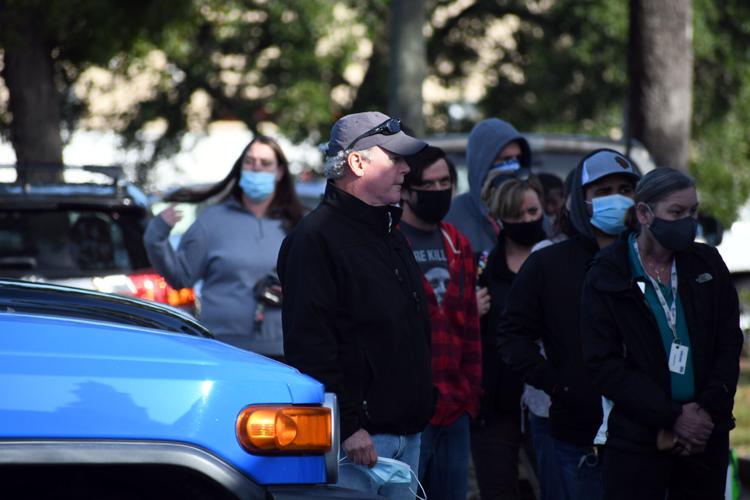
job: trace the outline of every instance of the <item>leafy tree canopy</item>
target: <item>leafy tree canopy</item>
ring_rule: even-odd
[[[55,63],[55,77],[59,88],[63,119],[69,131],[74,128],[78,117],[85,111],[83,104],[72,95],[71,87],[83,71],[93,65],[112,68],[117,61],[116,56],[130,50],[137,41],[146,39],[157,40],[165,25],[184,14],[185,0],[167,0],[156,2],[141,0],[122,2],[115,0],[0,0],[0,48],[9,50],[26,45],[31,32],[40,37]],[[0,131],[6,133],[10,118],[7,114],[0,116]]]
[[[489,30],[500,19],[515,20],[513,44],[498,47],[498,60],[486,74],[489,84],[479,106],[485,116],[502,116],[523,130],[577,132],[608,135],[613,130],[622,129],[628,90],[627,50],[629,23],[627,2],[616,0],[558,0],[551,2],[524,0],[477,0],[442,26],[436,27],[430,41],[430,63],[433,73],[449,84],[460,84],[468,75],[471,65],[466,63],[478,60],[477,39],[487,39]],[[727,225],[735,219],[737,210],[750,196],[750,62],[750,4],[743,0],[716,3],[711,0],[694,0],[694,45],[695,57],[691,162],[690,169],[699,181],[703,207]]]
[[[164,57],[153,92],[134,107],[110,119],[130,145],[144,145],[143,128],[156,119],[166,125],[148,161],[174,153],[190,122],[191,103],[199,94],[207,101],[208,113],[201,119],[238,118],[254,130],[265,121],[276,123],[282,133],[295,140],[325,136],[331,123],[344,112],[386,107],[387,97],[389,0],[306,2],[291,0],[177,0],[120,2],[113,0],[0,0],[0,48],[22,43],[29,26],[43,34],[54,57],[66,117],[70,123],[86,109],[69,89],[86,68],[96,64],[129,78],[146,68],[147,56],[157,51]],[[627,51],[629,15],[627,2],[620,0],[480,0],[472,2],[426,0],[431,22],[426,28],[430,77],[448,87],[461,87],[480,70],[486,86],[477,105],[485,116],[502,116],[524,130],[580,132],[605,135],[622,128],[628,85]],[[704,205],[728,224],[750,192],[750,5],[746,0],[694,0],[695,83],[691,157],[691,169],[700,182]],[[452,129],[467,131],[474,123],[450,121],[446,106],[436,106],[430,123],[435,133]],[[354,61],[363,63],[364,77],[357,79],[347,75]],[[494,60],[477,65],[489,51]]]

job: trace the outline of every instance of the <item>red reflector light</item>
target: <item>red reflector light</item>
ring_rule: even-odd
[[[177,290],[168,285],[165,279],[157,273],[142,273],[128,276],[133,285],[134,291],[130,294],[138,298],[168,304],[172,306],[179,307],[193,306],[195,300],[194,291],[190,288],[185,288]]]

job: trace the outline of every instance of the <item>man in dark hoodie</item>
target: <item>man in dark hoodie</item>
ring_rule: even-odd
[[[456,196],[452,201],[450,210],[444,220],[454,226],[468,238],[478,263],[478,269],[484,269],[490,252],[497,244],[500,227],[498,223],[489,213],[489,209],[481,197],[490,172],[497,171],[492,178],[492,185],[496,188],[506,180],[515,177],[528,177],[531,160],[531,151],[528,143],[511,124],[497,118],[490,118],[477,123],[469,134],[466,155],[468,168],[469,192]],[[487,457],[482,444],[487,442],[487,430],[494,436],[507,442],[518,442],[518,437],[513,428],[505,429],[495,425],[493,429],[488,429],[488,422],[482,418],[473,423],[472,434],[472,454],[478,469],[483,467],[478,461],[486,461],[490,470],[497,456]],[[487,479],[493,479],[493,484],[480,478],[480,487],[483,497],[492,494],[491,490],[499,491],[503,479],[500,474],[485,475]],[[476,299],[480,316],[484,316],[490,309],[491,299],[487,287],[478,288]]]
[[[512,125],[498,118],[490,118],[476,124],[469,135],[467,149],[467,159],[469,186],[470,190],[454,198],[450,210],[444,220],[453,225],[468,238],[472,248],[476,254],[491,250],[497,242],[499,226],[489,215],[488,208],[481,199],[481,194],[489,172],[495,169],[503,169],[507,174],[495,178],[498,183],[524,172],[527,174],[531,163],[531,152],[527,141]]]
[[[561,470],[567,497],[571,499],[596,500],[602,495],[601,473],[594,438],[602,420],[601,396],[591,386],[581,354],[580,317],[580,300],[584,277],[589,264],[598,250],[614,242],[618,234],[625,229],[625,214],[633,204],[634,188],[639,176],[627,158],[612,150],[596,150],[583,159],[576,168],[571,199],[571,222],[578,233],[567,240],[535,252],[527,260],[517,276],[509,294],[505,314],[499,324],[499,348],[502,359],[521,374],[525,382],[550,394],[552,402],[550,409],[550,426],[557,461]],[[548,357],[541,356],[537,342],[541,338]]]

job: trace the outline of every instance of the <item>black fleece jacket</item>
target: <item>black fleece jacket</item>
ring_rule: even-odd
[[[628,259],[627,234],[623,234],[618,241],[598,254],[586,278],[582,299],[582,326],[583,352],[593,382],[614,405],[608,420],[607,445],[637,451],[656,451],[656,433],[660,429],[671,429],[681,410],[681,405],[671,400],[671,388],[667,359],[656,321],[636,281],[632,278]],[[725,264],[715,249],[695,242],[688,250],[675,254],[678,279],[678,292],[683,305],[692,348],[695,392],[695,401],[710,414],[714,423],[714,433],[726,432],[734,426],[732,415],[733,401],[739,374],[739,359],[743,338],[739,325],[738,298]]]
[[[580,330],[580,302],[585,273],[598,248],[596,242],[578,233],[569,239],[532,253],[520,270],[510,290],[505,311],[498,328],[498,347],[502,360],[520,374],[525,382],[546,392],[551,396],[550,419],[550,433],[559,440],[578,446],[590,446],[601,422],[602,412],[600,396],[591,384],[582,358]],[[543,357],[535,340],[542,338],[547,357]]]
[[[362,427],[372,434],[389,433],[404,435],[422,431],[432,416],[434,394],[431,373],[430,328],[420,269],[405,238],[396,228],[401,212],[400,208],[371,206],[328,183],[322,203],[299,223],[282,244],[278,260],[278,271],[284,293],[282,314],[285,358],[288,363],[323,383],[328,391],[337,393],[341,414],[341,440],[345,439]]]

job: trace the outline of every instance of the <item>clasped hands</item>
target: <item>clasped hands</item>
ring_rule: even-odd
[[[711,435],[714,425],[709,413],[704,410],[695,402],[691,402],[682,406],[682,411],[675,422],[672,430],[665,433],[672,434],[671,438],[674,445],[672,449],[672,453],[682,456],[687,456],[702,453],[705,449],[707,443]],[[663,439],[663,435],[659,438]]]

